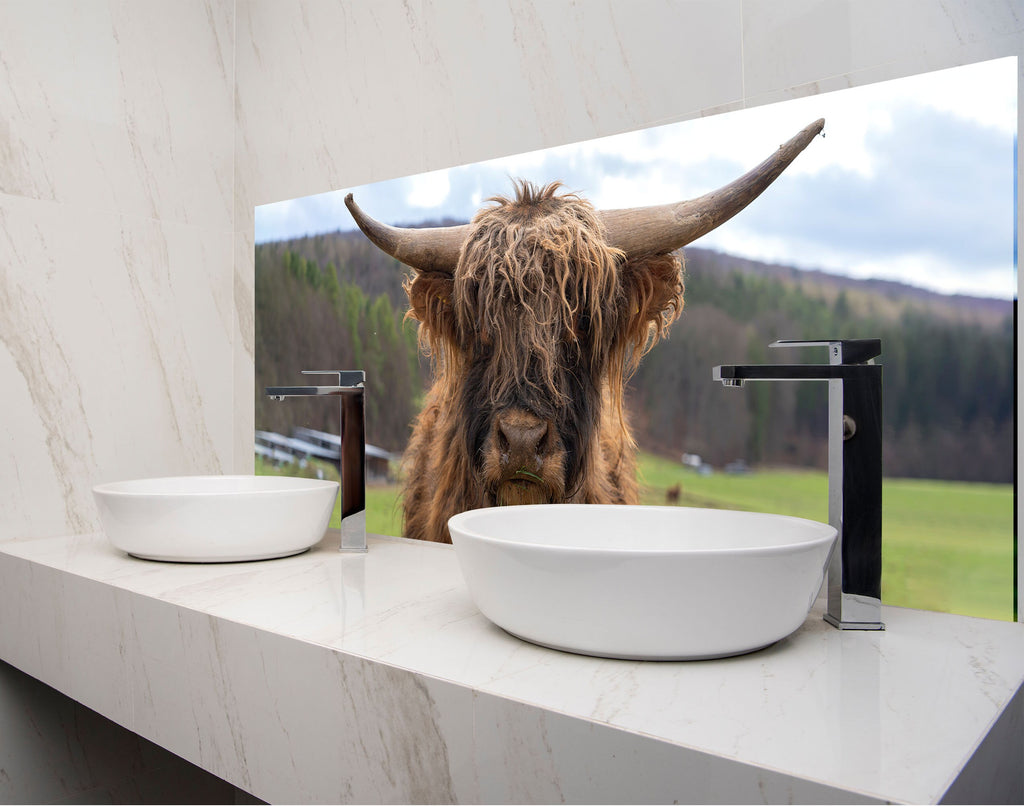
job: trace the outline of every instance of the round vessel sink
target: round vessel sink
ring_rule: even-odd
[[[115,547],[142,559],[185,562],[224,562],[267,559],[287,556],[305,551],[321,539],[329,523],[339,485],[332,481],[288,477],[243,476],[191,476],[132,480],[97,485],[93,490],[105,534]]]
[[[468,589],[483,615],[509,633],[540,645],[587,655],[647,660],[690,660],[723,657],[755,651],[782,639],[802,625],[820,588],[837,532],[829,525],[789,516],[696,508],[566,504],[498,507],[463,512],[449,519],[449,530]]]

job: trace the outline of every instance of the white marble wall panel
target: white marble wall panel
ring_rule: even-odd
[[[0,539],[84,532],[98,527],[90,486],[105,480],[176,473],[217,472],[230,465],[233,404],[231,366],[234,322],[231,232],[15,196],[0,196],[0,250],[6,257],[0,276],[0,354],[8,371],[4,385],[10,390],[0,431],[11,445],[13,461],[0,463]]]
[[[927,0],[795,0],[782,7],[772,0],[743,0],[744,88],[748,105],[766,103],[885,80],[1020,53],[1023,43],[1024,9],[1014,0],[938,3]]]
[[[238,6],[238,107],[236,200],[239,222],[258,204],[600,136],[686,118],[1018,53],[1024,41],[1024,16],[1015,0],[967,0],[938,4],[928,0],[802,0],[780,4],[771,0],[728,0],[724,2],[625,2],[553,3],[420,0],[412,3],[337,3],[332,0],[308,0],[295,9],[265,0],[241,0]]]
[[[0,106],[5,124],[0,135],[0,192],[148,217],[229,229],[231,225],[232,172],[233,4],[222,0],[203,0],[177,4],[116,2],[105,0],[54,0],[43,5],[29,0],[8,0],[0,6]]]
[[[233,315],[231,379],[232,383],[232,428],[230,432],[232,451],[231,471],[237,473],[252,473],[254,466],[253,439],[255,428],[255,395],[263,391],[255,389],[255,355],[254,238],[252,212],[241,218],[243,229],[233,234],[234,260],[231,280]]]
[[[311,1],[297,7],[259,0],[242,0],[238,5],[238,215],[252,216],[253,205],[619,132],[654,122],[696,115],[708,107],[738,102],[742,96],[739,0],[708,2],[480,3],[469,0],[390,3]]]
[[[265,202],[267,190],[285,198],[344,186],[353,165],[372,175],[387,169],[387,155],[400,154],[399,162],[417,163],[424,128],[425,76],[431,65],[419,52],[417,3],[331,2],[319,1],[289,4],[243,0],[237,4],[237,46],[238,94],[236,139],[238,216],[252,217],[252,205]]]
[[[0,422],[0,444],[10,452],[0,466],[0,541],[88,531],[99,526],[89,489],[99,481],[137,476],[223,471],[233,466],[234,383],[232,355],[239,337],[234,295],[233,192],[234,6],[227,0],[206,0],[177,4],[85,0],[42,3],[12,1],[0,4],[0,376],[7,393]]]

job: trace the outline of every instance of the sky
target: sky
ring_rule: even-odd
[[[753,259],[865,278],[891,279],[941,292],[1010,299],[1017,295],[1015,256],[1015,163],[1017,116],[1017,62],[1012,57],[763,106],[256,207],[257,243],[356,228],[342,200],[351,191],[364,211],[387,224],[402,225],[447,218],[467,221],[491,196],[512,194],[512,177],[544,184],[557,180],[601,209],[661,204],[695,197],[726,184],[759,163],[806,125],[824,116],[826,128],[764,194],[733,219],[692,244]]]

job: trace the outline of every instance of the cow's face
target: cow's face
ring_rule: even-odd
[[[595,452],[604,405],[613,407],[620,418],[623,379],[655,333],[677,316],[683,302],[679,261],[665,256],[638,264],[605,242],[602,226],[590,204],[572,195],[556,195],[557,184],[540,190],[523,184],[515,200],[500,199],[476,216],[454,272],[450,276],[419,273],[408,286],[412,315],[420,320],[433,350],[442,357],[450,402],[456,407],[467,457],[490,505],[570,501],[580,486]]]
[[[728,185],[694,199],[649,207],[596,211],[576,196],[556,196],[557,184],[540,190],[520,184],[516,200],[499,199],[467,225],[418,229],[387,226],[364,214],[349,193],[345,201],[357,224],[374,244],[415,271],[407,284],[412,316],[421,322],[421,338],[432,350],[439,370],[431,396],[433,414],[420,421],[420,436],[434,452],[451,450],[454,455],[441,457],[459,480],[443,487],[433,500],[437,536],[452,506],[570,500],[597,466],[597,434],[619,434],[621,443],[630,440],[622,414],[623,381],[644,351],[681,310],[682,301],[681,267],[673,252],[726,222],[765,190],[825,126],[818,119],[775,150],[769,158]],[[483,490],[465,492],[476,480]]]

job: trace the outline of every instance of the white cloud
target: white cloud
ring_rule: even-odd
[[[441,206],[448,197],[451,187],[448,170],[441,170],[409,177],[409,186],[406,196],[406,201],[410,206],[434,210]]]

